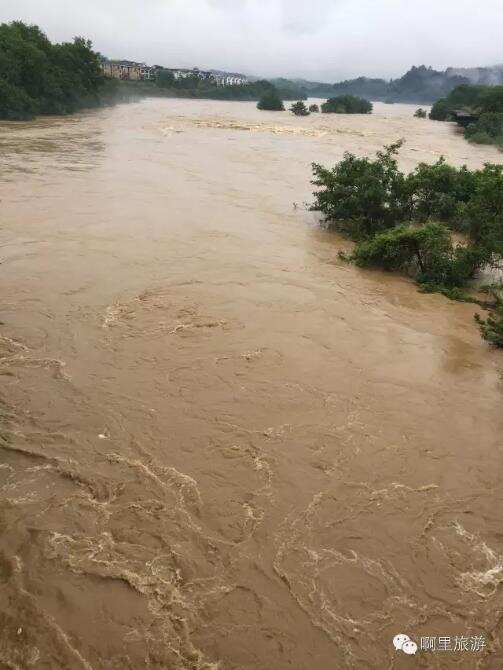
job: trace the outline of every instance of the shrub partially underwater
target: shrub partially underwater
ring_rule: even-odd
[[[373,267],[405,273],[413,277],[424,290],[440,292],[451,298],[475,300],[467,295],[472,281],[484,266],[500,267],[503,259],[503,166],[487,164],[480,170],[471,171],[466,167],[458,168],[448,165],[443,158],[432,165],[422,163],[408,176],[399,170],[396,157],[402,145],[401,141],[379,151],[375,159],[359,158],[349,152],[331,169],[313,163],[313,184],[317,187],[311,209],[322,214],[326,225],[353,239],[357,243],[352,254],[341,256],[361,267]],[[503,346],[500,330],[503,319],[500,303],[486,322],[479,319],[483,336],[497,346]],[[463,241],[454,242],[453,230],[464,233]]]

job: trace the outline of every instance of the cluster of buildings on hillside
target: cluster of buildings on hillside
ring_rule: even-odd
[[[103,72],[107,76],[123,80],[143,80],[148,81],[155,80],[161,71],[170,72],[176,80],[193,77],[208,81],[220,86],[231,86],[242,85],[248,83],[247,79],[244,75],[233,73],[228,73],[214,70],[208,71],[203,71],[196,67],[191,69],[183,68],[167,68],[157,65],[150,66],[145,64],[126,60],[113,60],[103,59],[101,65]]]

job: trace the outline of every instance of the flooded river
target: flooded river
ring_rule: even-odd
[[[474,307],[419,293],[407,279],[347,266],[336,255],[348,243],[320,229],[304,205],[311,197],[310,162],[333,164],[348,150],[367,155],[404,136],[400,161],[405,170],[443,155],[456,165],[502,160],[495,148],[469,146],[451,125],[412,118],[415,107],[378,105],[373,116],[354,117],[257,112],[253,103],[154,100],[68,117],[0,125],[1,430],[0,435],[0,668],[20,670],[305,670],[502,667],[503,593],[503,356],[483,342],[473,321]],[[393,648],[392,638],[402,632],[419,644],[422,638],[448,639],[451,648],[408,655]],[[458,636],[471,641],[455,648]]]

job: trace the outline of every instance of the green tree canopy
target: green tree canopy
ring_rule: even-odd
[[[482,319],[479,314],[475,315],[475,319],[479,325],[482,336],[487,342],[503,349],[503,303],[499,299],[495,310],[490,314],[486,320]]]
[[[271,91],[264,94],[260,99],[257,105],[258,110],[277,111],[284,111],[284,104],[278,94],[275,90],[271,90]]]
[[[16,21],[9,24],[0,24],[0,118],[17,119],[30,118],[37,114],[61,114],[70,113],[84,106],[94,106],[100,103],[100,96],[106,87],[106,81],[102,74],[99,57],[92,49],[91,43],[83,38],[77,36],[71,43],[52,44],[39,28]]]
[[[357,244],[349,259],[363,267],[374,267],[411,273],[426,291],[438,291],[457,299],[466,299],[466,286],[483,266],[501,267],[503,260],[503,165],[486,164],[483,169],[471,171],[466,166],[459,168],[448,165],[443,158],[433,164],[420,163],[408,176],[399,170],[396,157],[401,141],[378,152],[376,159],[360,158],[348,153],[331,169],[313,163],[314,202],[311,209],[322,214],[327,225],[355,239]],[[503,307],[499,298],[498,307],[486,321],[479,319],[482,335],[493,344],[503,347]],[[461,230],[466,234],[463,242],[454,242],[451,230]]]
[[[373,106],[368,100],[354,96],[349,95],[340,96],[338,97],[330,98],[320,106],[323,113],[356,114],[368,114],[372,112]]]
[[[311,209],[321,212],[328,224],[343,231],[355,240],[365,237],[385,229],[407,218],[411,208],[411,204],[406,177],[398,169],[396,155],[402,143],[398,142],[377,154],[377,159],[359,158],[349,152],[345,154],[343,159],[330,170],[318,164],[313,164],[313,184],[318,187],[314,194],[315,201]]]
[[[456,88],[446,97],[439,100],[433,105],[430,115],[431,120],[446,121],[456,118],[460,124],[465,127],[465,136],[469,141],[482,144],[495,144],[503,149],[503,86],[485,86],[461,85]],[[465,112],[462,117],[459,112]]]
[[[163,88],[170,88],[175,86],[176,79],[171,71],[166,69],[162,69],[157,75],[156,79],[156,83],[158,87]]]
[[[298,116],[306,116],[310,114],[310,112],[303,101],[299,101],[295,103],[290,107],[290,111],[295,115]]]

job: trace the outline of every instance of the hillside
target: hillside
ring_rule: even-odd
[[[503,83],[503,66],[468,68],[448,68],[444,71],[435,70],[431,67],[422,65],[413,67],[400,78],[389,80],[378,78],[360,77],[331,84],[319,82],[313,82],[302,79],[289,80],[282,78],[270,80],[279,88],[286,89],[290,87],[302,89],[308,97],[330,97],[348,95],[357,96],[376,101],[416,103],[421,104],[431,104],[437,100],[446,96],[455,88],[463,84],[495,85]]]
[[[423,65],[418,67],[414,66],[400,78],[388,81],[381,79],[370,79],[365,77],[334,84],[333,89],[337,95],[346,94],[357,95],[376,100],[391,102],[404,102],[424,104],[432,103],[436,100],[449,94],[452,89],[464,83],[469,83],[468,79],[454,73],[450,75],[445,72],[435,70]]]

